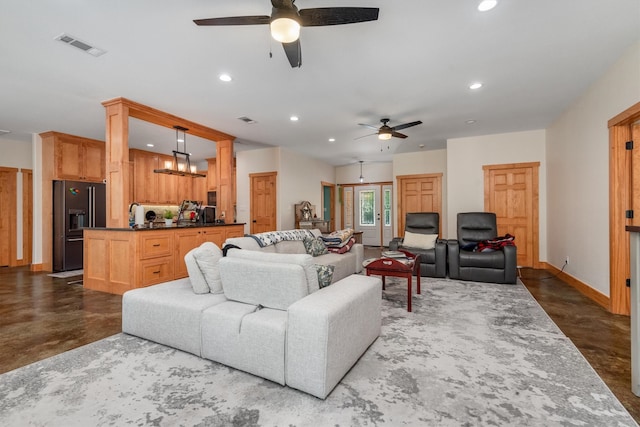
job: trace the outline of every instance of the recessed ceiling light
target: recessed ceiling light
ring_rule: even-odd
[[[297,121],[299,120],[298,116],[291,116],[290,119],[292,121]]]
[[[329,138],[328,141],[331,142],[335,142],[336,141],[335,138]]]
[[[228,82],[232,81],[232,77],[230,75],[226,74],[221,74],[219,77],[220,80],[224,82]]]
[[[472,124],[476,123],[476,120],[470,119],[472,120],[468,120],[467,119],[466,124]]]
[[[154,144],[149,143],[145,145],[148,147],[154,147]]]
[[[424,144],[419,144],[419,148],[423,149],[425,146]]]
[[[483,85],[483,84],[479,82],[475,82],[470,85],[469,88],[473,90],[476,90],[482,87]]]
[[[492,9],[497,5],[497,0],[483,0],[479,3],[478,8],[478,10],[482,12],[491,10]]]

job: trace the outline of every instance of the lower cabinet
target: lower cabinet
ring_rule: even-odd
[[[116,294],[122,294],[128,290],[160,283],[188,276],[184,259],[185,253],[205,242],[212,242],[221,247],[227,238],[243,236],[244,230],[244,223],[225,226],[164,229],[139,231],[129,230],[84,229],[84,274],[83,283],[85,288]]]

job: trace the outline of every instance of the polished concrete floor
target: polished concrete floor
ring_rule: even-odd
[[[14,268],[0,268],[0,374],[68,350],[110,336],[121,331],[121,297],[91,290],[84,290],[80,284],[74,284],[75,279],[54,279],[42,273],[31,273],[27,267]],[[546,270],[522,269],[522,281],[557,325],[574,343],[604,381],[636,420],[640,423],[640,397],[634,396],[630,389],[630,317],[613,315],[552,275]],[[372,254],[368,248],[367,255]]]

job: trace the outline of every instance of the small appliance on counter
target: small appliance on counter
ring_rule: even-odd
[[[215,223],[216,219],[216,207],[214,206],[204,206],[201,208],[200,215],[200,222],[204,224],[210,224]]]

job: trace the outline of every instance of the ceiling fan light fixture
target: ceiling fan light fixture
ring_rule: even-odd
[[[271,36],[277,41],[283,43],[292,43],[299,39],[300,31],[300,25],[298,21],[290,17],[278,17],[280,18],[273,19],[270,24]]]
[[[381,140],[389,140],[392,138],[392,134],[390,132],[380,131],[379,135],[378,133],[378,138]]]

